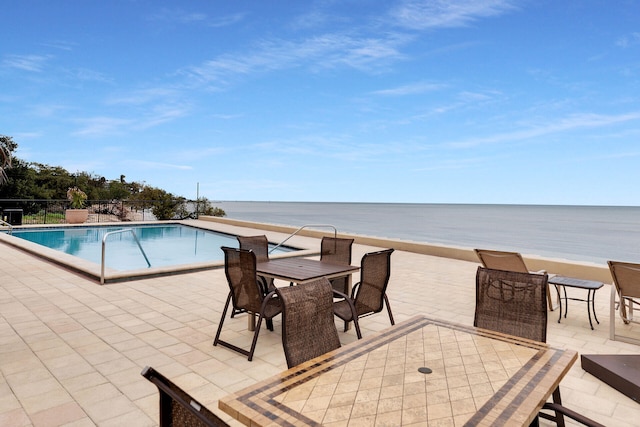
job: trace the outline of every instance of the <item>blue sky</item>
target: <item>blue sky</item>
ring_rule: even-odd
[[[186,197],[204,196],[212,200],[640,205],[640,39],[640,0],[356,0],[294,1],[24,0],[4,2],[0,17],[0,134],[11,135],[19,145],[17,158],[118,179],[120,175]]]

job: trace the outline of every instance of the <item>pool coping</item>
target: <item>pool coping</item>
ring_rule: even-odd
[[[21,250],[93,280],[100,284],[102,277],[100,264],[96,263],[10,235],[6,233],[0,233],[0,242]],[[222,268],[224,267],[224,260],[219,261],[192,263],[121,271],[105,267],[103,284],[110,284],[158,277],[175,275]],[[213,227],[209,228],[200,224],[186,223],[182,221],[170,220],[172,221],[145,221],[129,222],[125,224],[110,222],[106,222],[86,224],[33,224],[13,227],[13,229],[44,228],[62,228],[66,229],[79,228],[85,228],[89,226],[114,226],[163,225],[177,224],[209,231],[221,232]],[[320,254],[317,250],[296,247],[298,251],[274,255],[271,258],[312,256]]]

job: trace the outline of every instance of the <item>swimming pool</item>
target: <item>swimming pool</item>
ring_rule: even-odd
[[[220,246],[238,247],[237,235],[199,227],[180,223],[133,223],[128,225],[53,226],[13,228],[11,236],[0,232],[0,241],[22,249],[42,258],[106,283],[134,280],[149,277],[184,273],[224,267],[224,256]],[[281,246],[270,253],[275,256],[295,251],[298,256],[308,251],[288,246]],[[125,229],[133,229],[149,261],[149,265],[131,232],[121,232]],[[105,246],[105,268],[102,272],[102,240],[107,233],[112,233],[107,236]]]

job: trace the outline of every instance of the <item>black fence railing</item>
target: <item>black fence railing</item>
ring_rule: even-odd
[[[71,208],[69,200],[56,200],[44,199],[40,200],[26,199],[0,199],[0,219],[12,225],[37,224],[61,224],[66,223],[65,214],[66,210]],[[114,201],[102,200],[86,200],[85,207],[88,211],[88,218],[86,222],[93,222],[153,221],[157,219],[153,212],[152,206],[157,203],[166,203],[166,201],[159,202],[151,200],[135,201],[118,200]],[[199,208],[202,203],[194,200],[180,200],[175,202],[177,208],[171,219],[199,218]]]

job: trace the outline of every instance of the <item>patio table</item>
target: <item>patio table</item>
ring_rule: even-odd
[[[289,258],[277,258],[262,262],[256,263],[256,271],[259,276],[263,276],[281,280],[300,285],[325,277],[328,279],[339,277],[348,276],[348,280],[347,289],[350,294],[352,286],[351,274],[359,270],[358,266],[345,265],[305,258],[297,257],[291,257]],[[248,319],[248,328],[251,332],[255,329],[255,316],[249,314]]]
[[[338,264],[306,258],[297,258],[279,258],[257,263],[256,270],[259,275],[287,281],[299,284],[303,284],[324,277],[330,279],[347,275],[351,278],[351,274],[359,270],[359,266],[344,265]]]
[[[408,425],[529,426],[544,403],[550,396],[577,358],[575,351],[554,348],[546,344],[486,330],[433,319],[419,315],[385,330],[339,348],[223,398],[219,402],[219,408],[247,426],[316,426],[332,423],[360,425]]]

